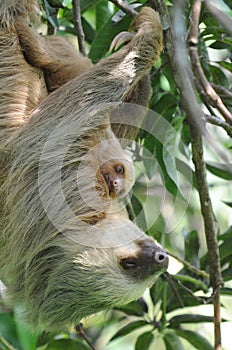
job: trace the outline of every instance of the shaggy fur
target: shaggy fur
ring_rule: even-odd
[[[164,251],[153,239],[146,236],[134,223],[129,220],[125,211],[120,204],[105,195],[106,182],[102,176],[97,176],[96,156],[101,164],[119,156],[120,145],[111,129],[109,117],[113,107],[117,106],[113,114],[117,117],[121,105],[122,101],[140,102],[141,96],[138,91],[147,81],[146,75],[159,56],[162,45],[162,31],[158,14],[148,8],[143,8],[134,21],[137,31],[131,42],[119,51],[61,87],[46,97],[44,95],[43,69],[28,64],[19,48],[19,43],[14,27],[2,26],[5,47],[1,46],[0,57],[1,86],[5,85],[5,96],[0,102],[0,109],[2,122],[0,143],[2,152],[6,157],[8,166],[5,181],[1,188],[1,248],[0,267],[1,279],[8,287],[8,297],[12,304],[23,303],[29,318],[34,325],[38,324],[47,330],[60,330],[78,323],[82,318],[105,309],[124,304],[139,297],[147,287],[154,283],[158,275],[167,268],[168,259]],[[17,0],[8,2],[14,4],[16,10],[18,4],[28,10],[28,1]],[[131,128],[121,126],[114,129],[123,134],[131,133]],[[7,10],[0,7],[4,20],[8,20]],[[107,152],[98,153],[103,144],[108,145]],[[3,140],[3,136],[7,137],[11,133],[10,143]],[[20,126],[20,117],[23,125],[12,133],[11,129]],[[148,94],[141,102],[148,99]],[[14,9],[14,16],[18,15]],[[5,108],[4,115],[1,108]],[[6,40],[8,34],[10,39]]]

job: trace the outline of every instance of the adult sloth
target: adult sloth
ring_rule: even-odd
[[[6,136],[15,119],[10,119],[9,126],[6,100],[10,97],[5,94],[3,100],[5,108],[5,124],[1,134],[1,152],[6,152],[7,164],[4,174],[4,182],[1,188],[1,253],[0,268],[2,281],[6,284],[12,303],[23,303],[31,321],[49,330],[61,330],[77,323],[84,317],[102,310],[127,303],[139,297],[168,266],[168,258],[162,248],[151,238],[147,236],[133,223],[129,220],[126,213],[115,200],[106,195],[106,182],[104,176],[97,176],[98,166],[119,156],[122,149],[111,128],[110,117],[115,106],[119,108],[113,115],[118,115],[123,102],[148,102],[147,74],[159,56],[162,46],[162,30],[158,14],[151,9],[144,7],[132,23],[137,30],[130,42],[120,50],[62,86],[49,95],[41,97],[34,104],[34,111],[28,108],[21,127],[11,133],[10,141],[3,141],[4,132]],[[33,71],[34,82],[38,82],[40,72],[46,74],[41,67],[34,68],[33,62],[24,62],[21,56],[22,65]],[[123,125],[117,126],[114,119],[114,130],[117,135],[127,135],[131,130],[130,126]],[[21,75],[21,89],[33,95],[33,90],[28,90],[30,83],[29,74],[24,81]],[[14,1],[26,10],[29,4],[35,1]],[[5,69],[0,50],[1,71]],[[11,84],[14,75],[5,71],[5,77],[10,75]],[[9,104],[12,113],[17,104]],[[2,26],[2,33],[10,28]],[[7,19],[6,10],[3,18]],[[95,162],[100,159],[101,164]]]

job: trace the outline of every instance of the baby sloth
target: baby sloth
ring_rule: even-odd
[[[119,159],[113,159],[106,162],[100,166],[100,171],[106,182],[108,189],[108,194],[112,199],[121,198],[125,196],[130,190],[134,183],[134,168],[132,162],[128,156],[128,161]]]

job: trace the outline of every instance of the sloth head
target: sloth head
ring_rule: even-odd
[[[113,159],[108,161],[104,163],[100,166],[100,171],[106,182],[108,189],[109,196],[113,199],[117,198],[121,198],[127,194],[130,190],[134,183],[134,167],[131,161],[128,156],[128,159]]]
[[[163,248],[152,239],[143,233],[131,222],[127,218],[122,216],[118,223],[109,218],[104,219],[93,227],[85,228],[85,234],[81,236],[75,231],[68,229],[43,250],[34,257],[30,264],[29,273],[26,280],[27,286],[29,308],[32,312],[35,322],[39,322],[46,329],[62,330],[68,326],[78,324],[83,317],[117,306],[122,306],[140,297],[147,287],[151,286],[160,274],[168,268],[168,258]],[[81,241],[85,239],[86,245]],[[115,236],[120,229],[120,234]]]

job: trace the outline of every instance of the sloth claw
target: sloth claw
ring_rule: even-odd
[[[130,41],[134,36],[135,35],[127,31],[123,31],[116,35],[116,36],[113,40],[110,46],[110,52],[114,51],[112,50],[117,50],[121,45],[126,43]]]

